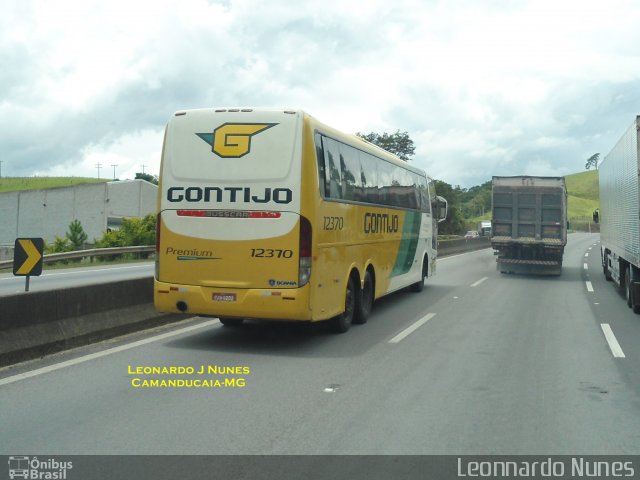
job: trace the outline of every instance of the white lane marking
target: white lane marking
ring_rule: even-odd
[[[615,336],[609,324],[601,324],[601,327],[612,353],[615,358],[626,358],[624,353]]]
[[[584,256],[586,259],[589,255],[588,251],[587,254],[586,252]]]
[[[586,287],[589,293],[590,292],[594,292],[594,289],[591,282],[590,281],[586,281]]]
[[[470,285],[470,287],[475,287],[479,285],[488,279],[488,277],[484,277]]]
[[[584,270],[588,270],[588,265],[589,264],[585,263],[583,265]]]
[[[218,323],[219,319],[212,319],[199,324],[155,336],[116,347],[52,365],[16,375],[0,379],[0,386],[12,383],[54,371],[102,357],[134,348],[178,335],[207,327]]]
[[[431,319],[437,314],[433,313],[430,313],[425,316],[398,334],[389,341],[389,343],[398,343],[427,322]]]

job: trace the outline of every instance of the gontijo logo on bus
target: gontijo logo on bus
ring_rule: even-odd
[[[244,156],[250,152],[251,148],[251,141],[252,137],[274,126],[279,125],[276,123],[225,123],[214,130],[213,133],[197,133],[195,134],[208,144],[212,146],[212,151],[222,158],[239,158]]]

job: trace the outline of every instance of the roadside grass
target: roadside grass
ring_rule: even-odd
[[[0,180],[0,192],[32,190],[66,187],[82,184],[93,183],[102,183],[110,181],[109,179],[102,179],[86,177],[2,177]]]
[[[599,206],[599,199],[598,170],[586,171],[566,176],[565,178],[568,194],[568,216],[569,220],[581,219],[589,222],[592,218],[593,213]]]
[[[569,195],[598,202],[599,202],[599,180],[598,171],[594,170],[592,171],[586,171],[566,176],[565,179]]]

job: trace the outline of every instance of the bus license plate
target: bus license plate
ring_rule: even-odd
[[[214,301],[227,302],[235,302],[236,300],[236,294],[234,293],[213,293],[213,299]]]

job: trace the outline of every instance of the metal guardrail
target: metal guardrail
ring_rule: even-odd
[[[53,263],[58,261],[84,258],[88,258],[113,255],[118,255],[130,253],[151,253],[155,252],[155,246],[136,246],[122,247],[100,248],[58,253],[43,255],[43,263]],[[460,239],[454,240],[448,240],[439,242],[439,254],[459,253],[459,251],[472,250],[487,247],[484,243],[485,237],[479,239],[469,240]],[[0,261],[0,269],[12,268],[13,264],[13,259],[9,260]]]
[[[155,251],[155,246],[132,246],[128,247],[119,247],[101,248],[84,250],[49,254],[43,255],[43,263],[52,263],[58,261],[82,258],[88,258],[112,255],[119,255],[129,253],[151,253]],[[0,269],[7,268],[11,268],[13,265],[13,258],[12,260],[0,261]]]
[[[479,237],[471,239],[465,239],[463,238],[447,240],[442,240],[438,242],[438,257],[444,257],[444,256],[456,254],[487,248],[491,247],[490,238],[488,237]]]

